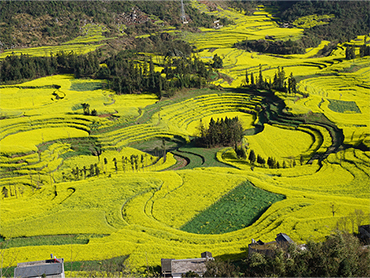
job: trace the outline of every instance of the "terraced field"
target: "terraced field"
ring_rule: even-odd
[[[0,219],[1,251],[4,268],[22,261],[40,260],[52,253],[71,261],[101,260],[126,255],[132,271],[143,271],[148,266],[158,266],[161,258],[191,258],[208,249],[215,256],[244,257],[246,247],[252,237],[271,242],[279,232],[287,233],[297,243],[310,239],[321,240],[335,227],[339,219],[358,209],[370,214],[369,198],[370,162],[369,57],[344,60],[344,45],[339,45],[329,57],[312,58],[326,42],[302,55],[278,56],[245,52],[230,47],[234,40],[245,37],[262,38],[267,34],[283,38],[297,38],[304,30],[279,28],[261,6],[260,11],[249,17],[232,10],[220,10],[214,13],[232,18],[238,25],[214,30],[203,30],[205,37],[198,41],[198,34],[184,34],[201,50],[197,55],[206,61],[216,53],[224,58],[224,67],[219,71],[232,77],[231,84],[221,79],[215,82],[228,89],[222,90],[200,89],[189,90],[172,98],[159,100],[153,95],[118,95],[102,87],[102,81],[76,79],[68,74],[42,78],[25,83],[0,86],[1,131],[0,136],[0,189],[2,194]],[[226,118],[239,116],[245,132],[241,145],[247,150],[247,158],[238,158],[233,148],[219,146],[213,149],[203,149],[195,146],[191,140],[197,135],[200,122],[207,126],[211,118]],[[292,71],[299,79],[299,90],[308,93],[308,97],[239,88],[246,71],[258,73],[258,64],[263,64],[263,75],[273,77],[278,66],[285,66],[286,76]],[[45,236],[45,244],[32,245],[21,237]],[[97,109],[97,116],[84,115],[82,103],[90,103],[90,109]],[[252,162],[248,157],[251,151],[265,159],[265,163]],[[71,242],[60,244],[60,235],[70,235]],[[268,167],[268,157],[280,163],[278,167]],[[79,43],[88,38],[79,37],[73,43]],[[205,9],[203,5],[193,2],[198,9]],[[227,221],[219,215],[229,215]],[[84,238],[77,244],[74,238]],[[56,236],[52,243],[49,236]]]

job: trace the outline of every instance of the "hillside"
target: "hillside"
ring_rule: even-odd
[[[337,228],[356,234],[358,225],[370,223],[369,189],[370,175],[370,94],[370,38],[364,10],[368,2],[353,2],[351,20],[345,21],[351,9],[345,2],[292,2],[185,1],[186,24],[180,18],[180,1],[92,2],[87,1],[67,2],[0,2],[2,31],[0,61],[0,187],[1,194],[0,241],[3,275],[8,276],[17,262],[45,259],[52,253],[64,258],[69,276],[109,276],[119,273],[123,276],[159,275],[161,258],[194,258],[206,250],[221,260],[244,260],[248,255],[246,251],[252,238],[270,242],[280,233],[286,233],[298,244],[312,240],[321,242]],[[243,275],[257,275],[257,267],[252,269]]]

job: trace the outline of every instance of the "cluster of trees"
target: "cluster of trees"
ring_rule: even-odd
[[[291,41],[290,39],[287,41],[270,41],[259,39],[261,40],[249,40],[247,39],[240,42],[235,43],[233,47],[245,50],[264,53],[283,54],[300,54],[305,53],[305,45],[300,41]]]
[[[101,56],[101,50],[84,55],[77,55],[72,52],[68,53],[60,52],[49,57],[31,57],[27,55],[15,56],[9,56],[0,62],[0,81],[7,82],[40,77],[48,75],[63,73],[73,73],[77,78],[84,77],[108,79],[108,86],[119,94],[126,93],[134,93],[149,92],[154,93],[161,97],[163,93],[168,96],[173,95],[175,89],[180,88],[200,88],[205,87],[210,76],[213,71],[212,67],[222,67],[222,59],[216,54],[212,64],[206,64],[195,56],[191,57],[172,57],[172,55],[167,56],[160,64],[164,67],[163,74],[154,71],[154,63],[152,59],[143,58],[135,51],[122,51],[106,59],[105,64],[99,67],[99,59]],[[89,105],[84,103],[84,113],[90,116]],[[91,116],[97,112],[93,110]]]
[[[148,37],[144,38],[135,38],[133,41],[133,48],[130,50],[134,50],[136,52],[155,53],[159,53],[164,56],[180,56],[178,57],[186,56],[190,56],[191,52],[192,52],[193,48],[190,44],[180,39],[175,39],[175,37],[168,33],[163,33],[159,35],[152,35]]]
[[[207,263],[207,270],[204,276],[207,277],[370,277],[370,249],[362,247],[357,237],[349,233],[337,231],[326,238],[325,242],[317,242],[309,241],[303,250],[295,244],[291,244],[287,247],[277,247],[274,251],[274,257],[265,256],[259,253],[254,253],[246,259],[236,262],[227,262],[216,259]]]
[[[99,175],[101,171],[97,163],[93,164],[90,164],[90,167],[88,168],[85,166],[81,169],[77,166],[71,170],[71,176],[69,177],[66,176],[64,172],[62,172],[62,180],[64,181],[68,179],[72,180],[72,179],[76,180],[85,179],[88,177],[90,177],[99,176]]]
[[[152,58],[139,62],[135,59],[126,57],[126,53],[123,51],[111,57],[106,61],[107,67],[100,70],[106,73],[98,75],[110,80],[109,86],[119,94],[126,93],[130,93],[151,92],[157,94],[159,98],[164,95],[168,96],[172,96],[176,88],[201,88],[206,85],[211,73],[213,72],[212,68],[208,66],[195,56],[187,58],[186,57],[178,58],[167,57],[161,64],[164,68],[162,74],[154,71],[154,63]]]
[[[297,84],[296,80],[292,72],[286,81],[286,77],[285,72],[283,67],[278,67],[278,71],[275,73],[273,81],[264,78],[262,72],[262,64],[259,67],[259,75],[254,78],[253,71],[249,76],[248,70],[246,70],[245,81],[245,86],[249,86],[253,88],[275,90],[286,92],[290,94],[294,94],[298,93],[296,86]]]
[[[87,103],[82,103],[81,105],[83,109],[83,114],[86,115],[97,116],[97,112],[96,109],[92,109],[90,113],[90,105]]]
[[[226,117],[225,119],[221,118],[216,121],[211,117],[208,128],[204,127],[202,120],[201,119],[199,129],[200,137],[197,142],[205,146],[210,147],[221,146],[219,145],[226,146],[231,146],[235,147],[242,141],[244,131],[241,123],[237,117],[231,118]]]
[[[0,81],[4,82],[21,80],[26,79],[32,79],[49,75],[65,73],[73,73],[77,78],[87,76],[91,76],[99,70],[99,57],[101,56],[101,52],[99,49],[98,51],[90,53],[86,55],[77,55],[72,51],[68,53],[61,51],[55,54],[51,53],[50,57],[32,57],[28,55],[12,56],[8,56],[0,62]]]
[[[356,57],[355,51],[355,47],[353,46],[347,46],[346,49],[345,55],[347,60],[355,59]],[[370,46],[367,46],[366,44],[366,40],[367,36],[365,36],[364,43],[360,48],[360,57],[369,56],[370,56]]]
[[[258,5],[258,3],[254,1],[235,0],[230,0],[228,1],[227,2],[227,6],[231,7],[239,11],[239,12],[243,12],[247,15],[252,15],[252,14],[256,9]]]
[[[367,36],[366,35],[364,39],[364,43],[360,48],[360,57],[369,56],[370,56],[370,45],[367,46],[366,43]]]

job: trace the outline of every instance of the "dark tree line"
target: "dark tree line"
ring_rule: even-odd
[[[98,77],[110,79],[110,87],[119,94],[126,93],[132,93],[149,92],[154,93],[159,97],[164,95],[169,96],[173,95],[174,90],[180,88],[201,88],[205,86],[213,69],[204,63],[195,56],[187,58],[186,57],[174,58],[167,56],[161,65],[165,68],[160,72],[156,72],[153,60],[145,58],[141,61],[137,61],[138,57],[132,58],[127,58],[126,52],[122,51],[113,56],[106,61],[107,67],[100,69]]]
[[[0,81],[4,82],[13,81],[17,81],[25,79],[32,79],[55,74],[68,73],[75,74],[76,78],[95,75],[99,68],[99,58],[101,54],[101,51],[92,52],[86,55],[78,55],[73,52],[66,53],[62,51],[55,54],[51,54],[50,57],[33,57],[28,55],[12,56],[7,56],[4,60],[0,61]]]
[[[36,78],[53,74],[68,73],[73,73],[76,78],[85,77],[105,79],[109,81],[108,86],[119,94],[126,94],[147,92],[154,93],[160,97],[164,95],[168,96],[172,96],[175,89],[188,88],[202,88],[206,85],[210,75],[213,71],[212,67],[218,67],[222,66],[222,59],[216,55],[212,65],[207,65],[195,56],[191,57],[179,57],[167,56],[160,64],[165,68],[160,72],[156,72],[154,63],[152,59],[138,55],[136,51],[122,51],[108,58],[102,66],[99,65],[99,59],[101,56],[101,50],[84,55],[77,55],[72,52],[68,53],[60,52],[49,57],[31,57],[27,55],[15,56],[9,56],[0,62],[0,81],[5,82]],[[85,114],[90,114],[88,106],[83,109]]]
[[[246,70],[245,81],[245,85],[253,88],[273,90],[272,89],[279,91],[286,92],[290,94],[294,94],[298,93],[296,86],[297,82],[292,72],[288,78],[287,78],[283,67],[278,67],[278,71],[275,74],[273,80],[269,79],[269,80],[263,77],[262,68],[262,65],[259,66],[259,74],[255,77],[252,72],[249,76],[248,70]]]
[[[201,120],[200,123],[199,130],[200,134],[199,143],[208,147],[213,147],[221,145],[224,146],[232,146],[237,149],[237,146],[241,141],[243,137],[243,132],[244,134],[243,128],[238,118],[239,117],[231,118],[226,117],[225,119],[221,118],[216,121],[211,117],[208,128],[204,127],[204,126]]]
[[[259,39],[261,40],[247,40],[247,39],[240,42],[234,43],[234,47],[245,50],[264,53],[283,54],[301,54],[305,53],[306,46],[300,41],[291,41],[290,39],[287,41],[270,41]]]
[[[121,171],[125,172],[130,171],[134,172],[154,164],[162,155],[165,163],[166,152],[164,144],[162,147],[163,149],[160,153],[157,158],[150,156],[150,160],[148,162],[148,154],[140,155],[122,156],[120,162],[115,156],[112,160],[114,167],[115,172]],[[88,167],[84,166],[81,168],[77,166],[72,168],[70,174],[66,174],[65,172],[62,172],[62,181],[73,180],[78,180],[85,179],[91,177],[99,176],[101,173],[106,174],[109,172],[107,167],[111,165],[107,158],[104,158],[102,163],[103,169],[100,168],[98,163],[92,164]],[[4,197],[8,197],[8,189],[3,186],[2,193]]]

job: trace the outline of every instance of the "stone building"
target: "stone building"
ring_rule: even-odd
[[[38,261],[18,263],[16,268],[14,270],[14,278],[21,278],[32,277],[39,278],[43,277],[50,278],[65,278],[64,267],[64,258],[58,259],[54,257],[53,259]]]
[[[185,259],[161,259],[162,273],[163,277],[171,277],[176,278],[180,277],[184,274],[191,271],[201,276],[206,272],[206,262],[209,260],[214,260],[210,252],[205,252],[201,254],[201,258]]]

